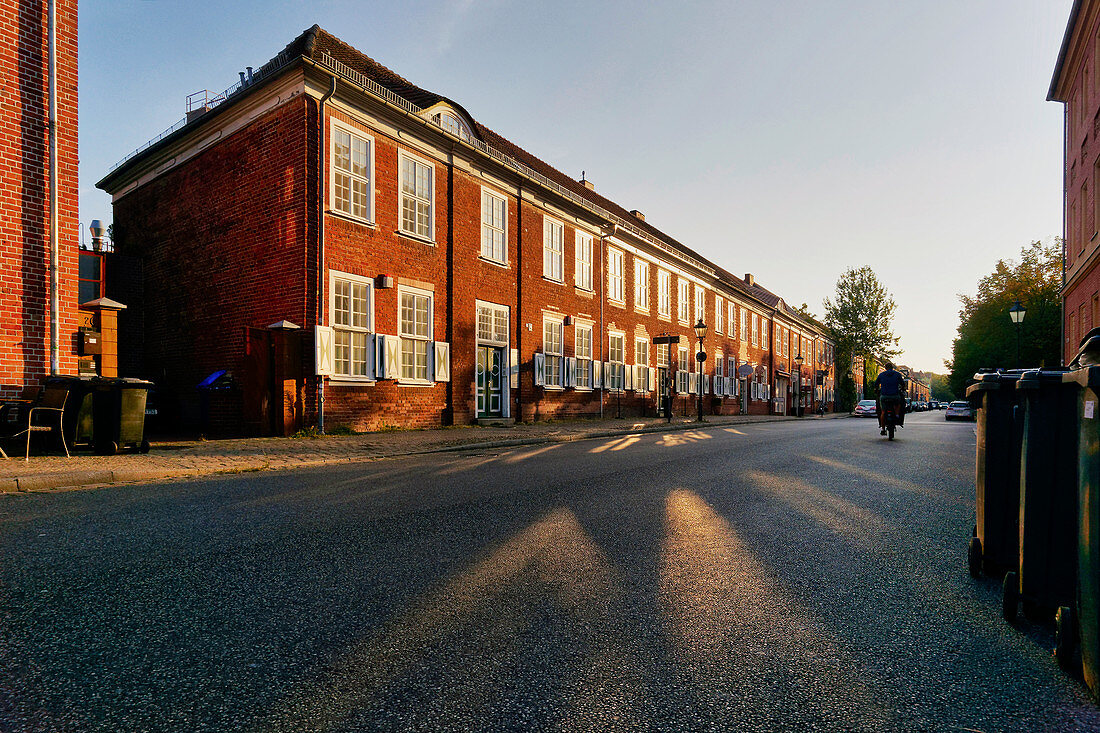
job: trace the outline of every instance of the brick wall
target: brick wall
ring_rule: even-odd
[[[312,311],[306,254],[309,196],[307,163],[307,102],[300,97],[273,110],[207,150],[121,197],[114,205],[115,243],[119,254],[142,258],[144,275],[144,377],[157,381],[166,412],[193,426],[198,421],[199,401],[195,386],[211,372],[228,368],[239,385],[244,378],[245,328],[262,328],[283,318],[302,326],[310,324]],[[221,421],[231,431],[239,421],[239,395],[215,395],[215,429]]]
[[[0,294],[0,397],[16,396],[26,385],[36,385],[50,370],[49,341],[49,184],[47,9],[45,0],[1,0],[0,9],[0,147]],[[77,74],[77,2],[61,0],[57,4],[57,45],[60,267],[60,372],[76,373],[78,217]]]

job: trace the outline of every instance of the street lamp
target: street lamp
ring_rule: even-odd
[[[699,342],[699,350],[696,355],[698,366],[698,420],[703,422],[703,363],[705,362],[706,356],[703,345],[703,341],[707,335],[708,327],[701,316],[698,321],[694,326],[694,330]]]
[[[1017,298],[1008,311],[1011,321],[1016,324],[1016,368],[1020,369],[1020,326],[1023,321],[1026,314],[1026,309]]]
[[[804,359],[800,352],[799,352],[794,359],[796,365],[798,377],[796,384],[797,384],[796,395],[796,414],[799,418],[803,416],[803,412],[801,403],[802,381],[802,366]]]

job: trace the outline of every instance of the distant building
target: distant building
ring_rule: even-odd
[[[1066,29],[1050,86],[1047,99],[1063,103],[1065,108],[1064,175],[1064,269],[1062,294],[1063,302],[1063,364],[1076,354],[1080,340],[1090,329],[1100,325],[1100,245],[1097,187],[1100,183],[1100,45],[1100,0],[1075,0]]]
[[[113,168],[97,185],[113,196],[115,243],[120,254],[141,259],[144,275],[143,374],[159,382],[163,404],[185,424],[202,418],[230,433],[287,433],[307,424],[370,429],[603,415],[654,415],[665,384],[672,385],[676,414],[693,414],[702,388],[706,414],[792,414],[800,401],[806,410],[833,409],[832,344],[821,327],[789,307],[750,275],[734,275],[645,221],[645,216],[599,195],[591,181],[569,177],[484,126],[457,102],[413,84],[315,25],[227,93],[194,95],[182,125]],[[229,389],[202,397],[195,385],[220,370]],[[693,326],[702,319],[708,327],[701,371]]]

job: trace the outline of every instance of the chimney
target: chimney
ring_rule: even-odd
[[[755,280],[754,276],[750,273],[746,273],[744,277],[744,281],[747,285],[751,287],[755,285]]]
[[[645,223],[645,214],[638,210],[630,210],[630,214],[639,220]]]
[[[582,171],[582,177],[579,181],[587,190],[594,191],[595,189],[594,184],[590,181],[586,179],[585,171]]]

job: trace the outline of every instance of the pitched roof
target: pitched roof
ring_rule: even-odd
[[[271,71],[280,69],[293,59],[304,57],[319,61],[327,55],[423,110],[444,101],[472,121],[474,134],[487,144],[589,202],[610,212],[675,250],[714,269],[726,286],[773,309],[779,306],[781,298],[758,284],[750,285],[654,226],[639,219],[617,203],[599,194],[526,151],[479,122],[455,101],[415,84],[315,24],[289,43],[283,50],[260,68],[257,73],[258,78],[265,79]],[[243,87],[233,94],[227,102],[238,96],[244,97],[253,87]],[[211,110],[215,112],[231,104],[224,104]]]

